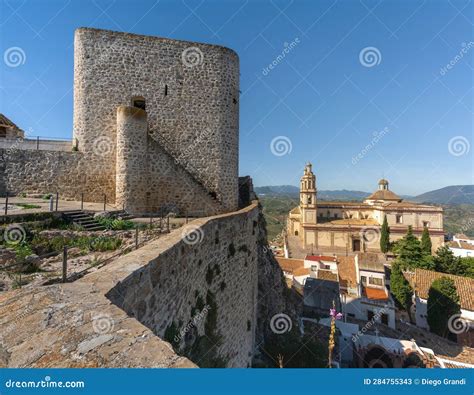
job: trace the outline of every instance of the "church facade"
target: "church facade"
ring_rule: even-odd
[[[443,218],[443,208],[405,201],[389,189],[388,180],[380,179],[377,190],[362,202],[347,202],[317,201],[316,178],[312,170],[312,164],[306,164],[300,186],[300,204],[290,211],[287,224],[287,236],[297,237],[306,252],[334,253],[380,252],[380,241],[381,227],[385,216],[390,228],[390,242],[398,240],[406,234],[408,226],[412,226],[414,235],[420,238],[424,227],[428,228],[432,242],[433,252],[444,243]]]

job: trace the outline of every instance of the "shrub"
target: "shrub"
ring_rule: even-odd
[[[132,229],[136,226],[135,225],[132,221],[112,218],[108,218],[101,217],[97,218],[97,222],[109,230],[127,230]]]

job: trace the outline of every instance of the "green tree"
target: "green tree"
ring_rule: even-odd
[[[436,252],[436,254],[433,259],[434,260],[435,270],[441,272],[445,273],[458,275],[463,276],[468,274],[469,270],[469,261],[461,259],[460,257],[456,257],[452,251],[446,246],[441,246]]]
[[[432,244],[431,239],[429,233],[428,228],[425,226],[422,233],[421,242],[421,249],[423,254],[427,256],[431,256]]]
[[[384,216],[383,225],[382,223],[381,231],[380,244],[380,248],[381,250],[384,254],[388,252],[390,248],[390,230],[388,224],[387,218],[388,217]]]
[[[391,293],[394,295],[395,299],[399,306],[403,308],[409,312],[411,307],[412,301],[413,290],[407,280],[404,276],[399,262],[395,261],[392,265],[391,269],[390,282]]]
[[[431,332],[435,333],[443,337],[448,337],[449,333],[448,322],[451,316],[460,313],[459,297],[453,280],[447,277],[442,277],[434,280],[429,290],[427,306],[427,319]]]
[[[407,234],[401,239],[397,243],[395,251],[398,255],[397,259],[400,265],[402,270],[415,268],[420,267],[424,267],[423,260],[423,253],[422,253],[420,241],[413,235],[413,231],[411,226],[408,226]]]
[[[469,277],[474,278],[474,257],[464,257],[460,259],[463,265],[466,267],[465,276]]]

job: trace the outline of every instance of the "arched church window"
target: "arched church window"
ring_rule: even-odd
[[[133,107],[139,108],[143,110],[146,110],[146,102],[144,97],[140,96],[134,96],[131,101]]]

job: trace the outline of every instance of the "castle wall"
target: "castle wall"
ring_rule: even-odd
[[[251,362],[257,348],[271,333],[270,318],[278,313],[289,312],[285,295],[286,287],[281,270],[268,247],[263,216],[259,204],[254,201],[251,205],[237,212],[197,220],[111,262],[107,265],[73,282],[0,293],[0,326],[3,330],[0,345],[0,367],[194,367],[188,356],[197,366],[224,365],[231,367],[247,367]],[[44,316],[48,316],[48,325],[44,325]],[[174,343],[174,351],[169,343]]]
[[[238,133],[239,67],[238,56],[232,51],[223,47],[145,36],[91,29],[77,29],[75,36],[74,110],[74,136],[77,140],[79,149],[87,157],[96,155],[99,150],[104,163],[116,161],[116,109],[122,105],[130,105],[133,97],[139,96],[145,98],[150,136],[188,172],[210,192],[214,192],[223,205],[220,212],[236,210],[238,203]],[[111,169],[107,177],[115,180],[115,169]],[[107,189],[108,194],[115,194],[115,188]]]
[[[258,205],[254,204],[238,212],[208,219],[196,220],[162,240],[143,248],[137,263],[143,266],[119,282],[107,295],[117,305],[134,317],[160,337],[174,344],[175,348],[188,357],[199,366],[212,366],[223,364],[229,367],[247,367],[251,362],[254,350],[257,319],[257,288],[259,257],[262,242],[260,238]],[[130,261],[129,254],[123,259]]]
[[[44,151],[40,150],[0,149],[0,195],[4,195],[8,191],[10,195],[24,193],[37,193],[41,194],[58,192],[62,198],[80,198],[82,192],[86,201],[101,201],[105,192],[109,202],[111,197],[111,191],[115,189],[115,180],[108,176],[115,166],[115,160],[111,163],[102,161],[101,157],[96,155],[87,157],[81,152]]]

